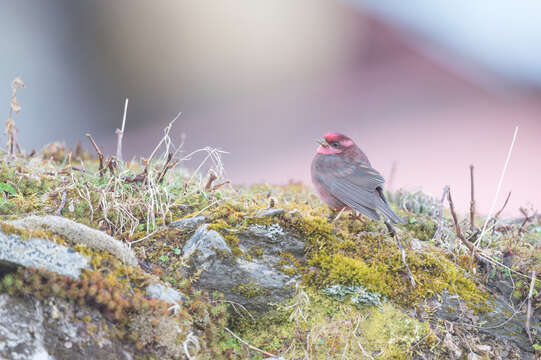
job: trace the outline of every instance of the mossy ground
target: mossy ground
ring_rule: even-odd
[[[85,306],[98,306],[119,326],[119,334],[130,333],[130,321],[139,320],[131,327],[140,333],[146,318],[155,337],[141,339],[132,333],[131,339],[143,349],[152,347],[160,333],[151,317],[167,316],[161,304],[154,304],[156,312],[153,316],[130,300],[149,279],[149,272],[183,293],[189,299],[176,319],[193,324],[199,329],[202,343],[212,358],[261,358],[259,353],[246,347],[224,330],[226,323],[243,338],[268,352],[316,359],[339,358],[343,353],[352,358],[363,358],[365,352],[379,359],[405,359],[416,351],[433,350],[434,338],[429,326],[411,317],[405,313],[445,290],[460,297],[471,307],[479,311],[487,311],[486,300],[488,295],[479,284],[483,279],[466,261],[460,261],[466,254],[457,246],[455,251],[441,250],[432,242],[439,221],[418,193],[413,199],[423,206],[403,206],[399,214],[410,221],[399,233],[407,250],[407,262],[417,282],[416,288],[411,286],[396,243],[381,223],[367,220],[360,221],[345,213],[335,224],[330,221],[334,214],[315,196],[310,188],[297,183],[280,186],[223,187],[214,191],[208,191],[184,171],[175,169],[169,172],[162,183],[145,183],[130,181],[145,168],[137,162],[126,163],[115,172],[96,173],[97,163],[86,154],[71,157],[68,149],[57,147],[29,158],[18,158],[0,163],[0,213],[5,221],[28,214],[49,214],[57,212],[63,216],[102,230],[132,245],[145,270],[125,267],[108,254],[78,247],[88,257],[100,277],[88,272],[73,288],[62,279],[56,293],[45,292],[46,287],[52,288],[48,275],[18,274],[5,283],[3,290],[45,296],[64,296]],[[299,261],[286,252],[282,255],[281,271],[300,275],[309,301],[300,304],[295,297],[253,324],[249,317],[225,313],[226,302],[217,294],[206,294],[191,288],[197,274],[188,279],[182,270],[187,265],[180,250],[194,230],[177,230],[166,227],[170,221],[205,214],[210,227],[223,235],[235,255],[248,259],[262,255],[256,247],[246,252],[240,250],[235,232],[253,225],[270,225],[276,223],[306,241],[306,261]],[[527,268],[541,270],[538,248],[540,232],[534,229],[523,234],[519,243],[513,234],[497,234],[490,246],[495,249],[512,248],[523,260],[518,264],[523,272]],[[337,285],[360,285],[387,298],[383,309],[372,307],[360,309],[325,296],[321,292],[326,286]],[[285,211],[274,217],[257,217],[258,213],[271,205]],[[517,279],[518,298],[524,298],[528,287],[524,279]],[[421,251],[413,251],[410,242],[414,237],[428,244]],[[237,290],[250,296],[257,292],[257,286],[246,286]],[[92,282],[101,283],[105,294],[93,291]],[[37,235],[61,242],[66,240],[44,233]],[[304,318],[290,316],[300,307]],[[450,229],[448,216],[444,225]],[[4,226],[5,231],[18,231]]]
[[[436,340],[428,325],[408,316],[390,303],[385,303],[382,308],[371,306],[359,309],[346,303],[334,300],[314,290],[305,291],[310,303],[298,303],[295,298],[266,315],[255,323],[246,322],[238,326],[249,342],[272,353],[280,354],[288,358],[329,359],[369,359],[373,353],[376,359],[409,359],[417,351],[421,352],[425,351],[438,352],[435,348]]]

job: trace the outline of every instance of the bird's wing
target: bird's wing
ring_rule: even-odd
[[[384,181],[383,177],[374,169],[370,166],[361,162],[355,161],[349,161],[337,156],[327,155],[318,159],[319,175],[319,181],[323,183],[331,194],[350,207],[371,218],[377,220],[379,217],[375,210],[380,204],[379,194],[376,192],[376,188],[383,185]]]

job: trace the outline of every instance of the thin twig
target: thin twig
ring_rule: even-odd
[[[248,343],[244,340],[239,337],[226,327],[224,327],[225,330],[238,340],[247,346],[251,349],[259,352],[268,356],[273,357],[277,357],[277,356],[273,354],[260,349]]]
[[[99,160],[99,172],[101,176],[104,171],[104,156],[99,147],[96,143],[92,137],[88,132],[86,135],[92,144],[98,156]]]
[[[127,98],[126,97],[125,103],[123,116],[123,120],[121,129],[117,128],[115,132],[117,136],[117,145],[116,156],[119,161],[122,161],[122,143],[124,132],[127,114],[127,111],[129,99]]]
[[[448,200],[450,208],[455,227],[456,234],[457,236],[462,242],[472,253],[479,261],[484,262],[485,262],[483,258],[477,253],[475,245],[473,244],[464,237],[460,228],[457,217],[454,207],[454,204],[452,200],[450,188],[449,189],[447,195]]]
[[[537,212],[532,216],[529,215],[526,209],[521,207],[519,211],[523,214],[525,218],[521,224],[518,230],[518,235],[520,236],[525,230],[525,225],[536,217],[537,213]]]
[[[499,195],[505,174],[509,163],[514,146],[517,136],[519,128],[520,127],[516,126],[513,137],[504,165],[497,187],[496,193],[493,200],[491,207],[487,216],[480,235],[476,241],[476,245],[481,244],[482,239],[485,234],[488,223],[491,217]]]
[[[14,151],[18,144],[16,138],[17,128],[16,130],[14,119],[14,115],[18,114],[21,110],[21,106],[17,100],[17,92],[18,88],[25,88],[25,85],[22,79],[17,76],[11,83],[12,94],[8,119],[6,122],[6,132],[8,136],[8,140],[7,145],[9,152],[10,159],[14,157]]]
[[[227,180],[226,181],[219,183],[215,185],[211,188],[211,191],[214,191],[225,185],[230,184],[230,182],[231,181]]]
[[[501,209],[494,215],[493,219],[496,220],[498,220],[497,219],[505,208],[508,203],[509,199],[511,195],[511,191],[510,190],[503,205]]]
[[[67,198],[67,192],[68,191],[64,190],[61,196],[61,202],[59,206],[55,212],[56,217],[57,216],[60,216],[62,211],[65,206]]]
[[[475,224],[475,207],[474,186],[474,168],[473,164],[471,165],[470,166],[470,175],[471,191],[470,212],[470,229],[473,233],[474,230]]]
[[[112,156],[111,156],[107,159],[106,164],[106,168],[110,171],[111,175],[114,175],[115,169],[117,168],[117,164],[116,159]]]
[[[182,113],[180,111],[175,117],[164,129],[164,135],[156,147],[155,147],[148,160],[149,164],[152,161],[153,157],[162,144],[167,139],[168,139],[171,129],[176,120],[180,117]]]
[[[171,152],[169,152],[165,163],[157,179],[157,182],[160,183],[162,182],[168,170],[175,166],[178,162],[178,160],[171,162],[173,155]]]
[[[532,333],[531,335],[530,327],[530,323],[532,315],[532,299],[534,287],[536,279],[536,271],[534,270],[533,269],[531,277],[531,281],[529,290],[528,299],[527,311],[526,320],[525,326],[527,334],[531,343],[533,344],[534,343]]]
[[[212,186],[212,184],[217,178],[216,174],[211,169],[209,176],[209,178],[204,188],[206,192],[210,191]]]

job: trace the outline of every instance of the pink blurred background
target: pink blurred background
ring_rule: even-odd
[[[414,0],[405,4],[401,2],[296,0],[218,2],[207,0],[197,2],[105,0],[90,2],[57,1],[43,2],[2,0],[0,56],[0,91],[7,110],[10,96],[9,82],[21,74],[27,85],[18,98],[24,109],[16,119],[21,144],[29,150],[59,139],[72,145],[90,131],[108,151],[113,151],[116,139],[113,131],[120,126],[125,97],[130,97],[124,152],[132,156],[147,156],[162,135],[162,129],[181,110],[182,114],[173,131],[176,139],[186,133],[186,152],[209,145],[231,152],[224,157],[227,175],[234,183],[285,183],[292,179],[309,183],[309,165],[316,148],[313,139],[329,131],[343,132],[354,139],[388,180],[394,161],[397,169],[390,185],[394,189],[423,190],[439,198],[445,185],[451,185],[457,207],[465,214],[469,205],[469,164],[475,164],[477,206],[483,214],[489,210],[516,125],[520,129],[497,206],[499,210],[508,190],[513,192],[505,214],[515,216],[520,206],[541,207],[541,44],[540,5],[534,1],[504,5],[484,0],[475,3]]]

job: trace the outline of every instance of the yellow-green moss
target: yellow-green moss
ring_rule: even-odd
[[[261,295],[262,294],[262,290],[261,286],[258,285],[252,281],[242,284],[240,284],[232,290],[238,295],[243,296],[247,298],[253,298]]]
[[[438,352],[435,346],[437,338],[433,335],[428,324],[420,322],[403,313],[391,304],[386,303],[381,310],[375,307],[368,307],[361,310],[334,300],[316,291],[308,289],[309,303],[301,307],[304,319],[291,315],[299,308],[294,299],[271,311],[255,323],[247,321],[236,324],[236,328],[249,343],[267,351],[289,358],[304,358],[308,353],[312,359],[365,359],[364,351],[373,355],[375,359],[409,359],[418,351],[427,351]]]
[[[301,266],[299,262],[291,253],[283,252],[284,253],[280,253],[280,255],[281,259],[279,260],[277,264],[282,272],[287,275],[292,276],[298,273],[298,270]]]
[[[410,235],[415,238],[425,241],[431,240],[434,236],[437,229],[437,224],[433,221],[427,218],[418,217],[418,218],[410,217],[408,223],[405,227]]]

